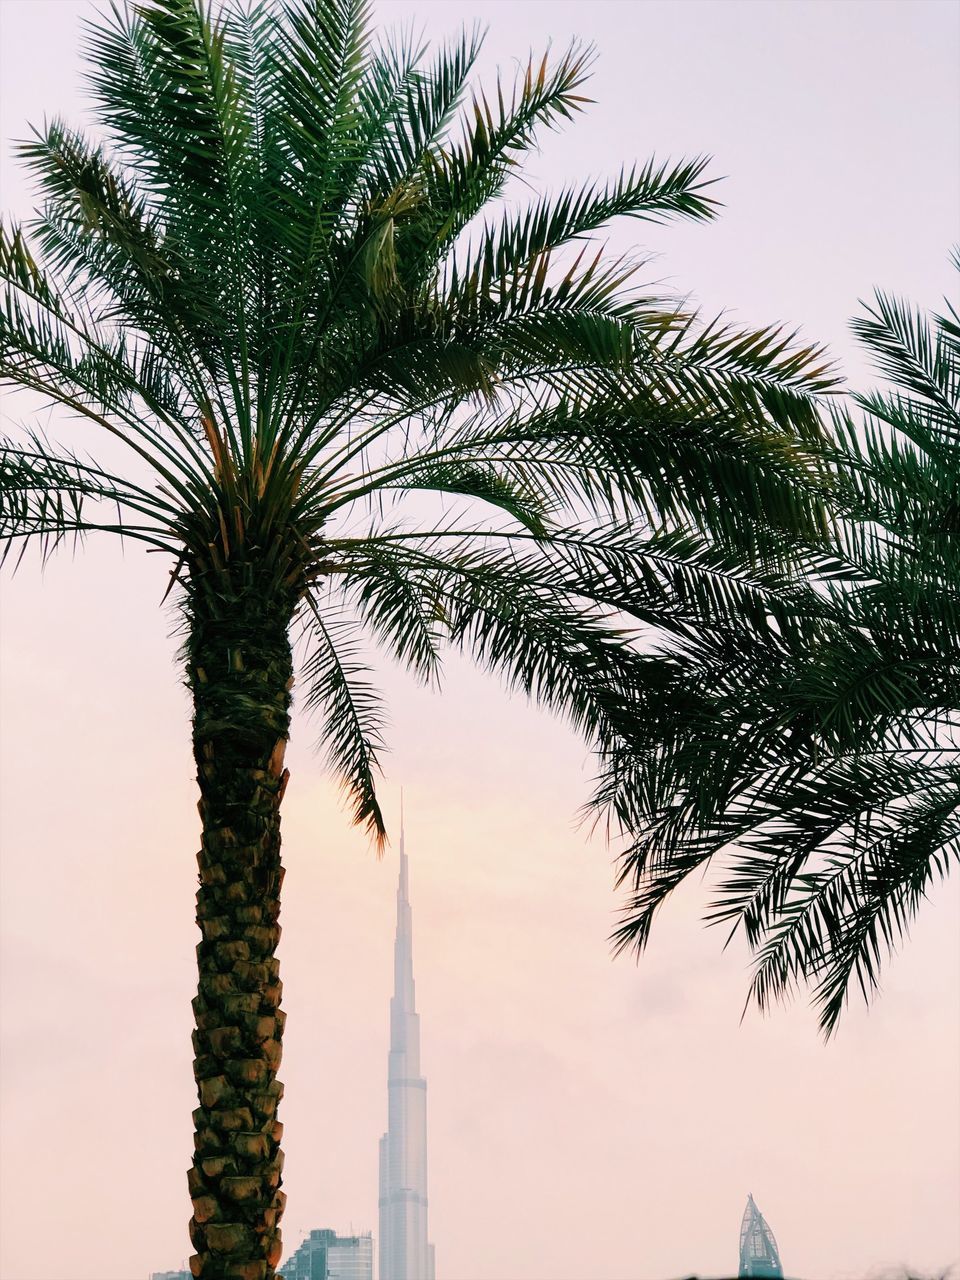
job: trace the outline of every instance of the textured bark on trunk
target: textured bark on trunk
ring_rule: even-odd
[[[195,1112],[195,1153],[188,1180],[193,1209],[189,1232],[196,1252],[190,1259],[191,1274],[204,1280],[274,1280],[281,1253],[279,1223],[283,1210],[281,1132],[276,1110],[283,1091],[278,1079],[284,1016],[280,1009],[281,984],[275,952],[279,937],[279,899],[282,877],[279,810],[288,775],[284,767],[292,678],[288,603],[248,589],[239,596],[192,599],[188,646],[188,680],[194,696],[194,751],[201,797],[202,845],[198,856],[200,885],[197,895],[199,985],[195,1000],[194,1067],[200,1105]]]

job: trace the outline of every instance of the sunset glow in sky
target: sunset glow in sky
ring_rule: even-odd
[[[873,1009],[854,1008],[827,1047],[803,1002],[762,1019],[752,1009],[739,1021],[750,975],[743,947],[700,925],[703,885],[691,883],[664,912],[644,961],[611,957],[608,938],[617,918],[610,850],[576,820],[590,790],[591,756],[569,730],[454,659],[441,696],[384,666],[393,724],[382,794],[395,821],[404,786],[423,1070],[429,1082],[430,1226],[440,1280],[642,1280],[734,1270],[740,1217],[750,1191],[775,1231],[788,1274],[808,1280],[850,1280],[960,1266],[960,888],[955,878],[925,906]],[[0,1280],[137,1280],[186,1260],[191,1119],[197,819],[187,697],[176,666],[176,617],[159,609],[170,566],[137,549],[95,542],[4,578],[2,628],[2,1174]],[[745,325],[782,321],[829,346],[859,386],[870,378],[847,333],[847,319],[877,285],[931,307],[957,285],[948,263],[960,212],[960,8],[946,0],[440,0],[381,0],[376,11],[385,25],[415,22],[433,39],[478,21],[490,28],[480,74],[579,35],[599,50],[588,111],[545,143],[525,177],[536,191],[647,159],[711,153],[725,211],[714,225],[615,225],[610,250],[649,249],[649,278]],[[313,747],[319,726],[295,714],[283,821],[286,868],[280,954],[288,1019],[283,1067],[288,1249],[311,1227],[377,1231],[377,1140],[383,1131],[397,852],[378,862],[346,815]],[[47,114],[85,122],[77,24],[96,10],[90,0],[0,0],[4,210],[26,217],[31,201],[9,145]],[[25,420],[33,405],[13,394],[3,404],[8,424]]]

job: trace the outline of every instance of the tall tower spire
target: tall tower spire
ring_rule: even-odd
[[[388,1060],[388,1130],[380,1140],[380,1217],[379,1280],[434,1280],[433,1246],[427,1240],[426,1080],[420,1075],[420,1047],[419,1016],[416,1011],[412,956],[412,914],[409,899],[409,877],[401,796],[400,868],[397,895],[397,921],[394,954],[394,993],[390,1003],[390,1046]]]

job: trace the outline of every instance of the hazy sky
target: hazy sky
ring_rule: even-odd
[[[405,786],[424,1068],[429,1080],[431,1223],[441,1280],[637,1280],[735,1269],[738,1221],[751,1191],[775,1229],[789,1274],[817,1280],[878,1276],[907,1265],[926,1273],[958,1262],[959,901],[956,882],[922,910],[909,948],[887,970],[883,999],[868,1013],[856,1007],[826,1048],[805,1005],[739,1022],[748,977],[744,953],[698,925],[699,886],[692,886],[666,910],[642,965],[608,954],[615,908],[609,852],[574,824],[590,782],[590,757],[568,731],[454,661],[442,697],[423,693],[394,669],[384,673],[394,714],[384,793],[392,810]],[[32,563],[4,587],[2,1280],[136,1280],[185,1260],[193,1083],[190,1045],[197,823],[186,697],[174,664],[173,618],[159,609],[167,567],[155,557],[92,542],[74,559],[63,553],[40,575]],[[378,9],[387,24],[415,19],[433,36],[478,19],[490,27],[485,67],[579,35],[598,45],[592,108],[562,134],[549,137],[529,176],[537,189],[659,155],[712,154],[727,211],[714,226],[616,229],[615,246],[645,245],[657,255],[649,274],[748,324],[782,319],[829,343],[857,381],[866,375],[847,338],[846,319],[877,283],[931,305],[954,286],[947,264],[958,218],[958,7],[934,0],[545,2],[534,0],[385,1]],[[377,1139],[383,1131],[396,854],[378,863],[348,823],[311,747],[317,728],[295,717],[284,825],[287,866],[281,951],[288,1021],[284,1062],[289,1247],[311,1226],[376,1230]],[[82,115],[76,23],[93,9],[85,0],[1,0],[4,207],[24,213],[29,203],[6,142],[46,114]]]

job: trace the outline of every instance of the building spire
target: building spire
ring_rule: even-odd
[[[400,863],[397,892],[397,916],[394,952],[394,992],[390,1004],[390,1047],[388,1059],[388,1128],[380,1142],[380,1280],[434,1280],[433,1250],[427,1239],[426,1082],[420,1072],[420,1029],[416,1007],[412,949],[412,912],[409,899],[408,861],[405,846],[403,795],[401,791],[400,840]]]
[[[399,892],[402,902],[408,902],[409,895],[408,864],[405,845],[404,801],[403,790],[401,786],[400,799],[400,845],[399,849],[400,855]]]

